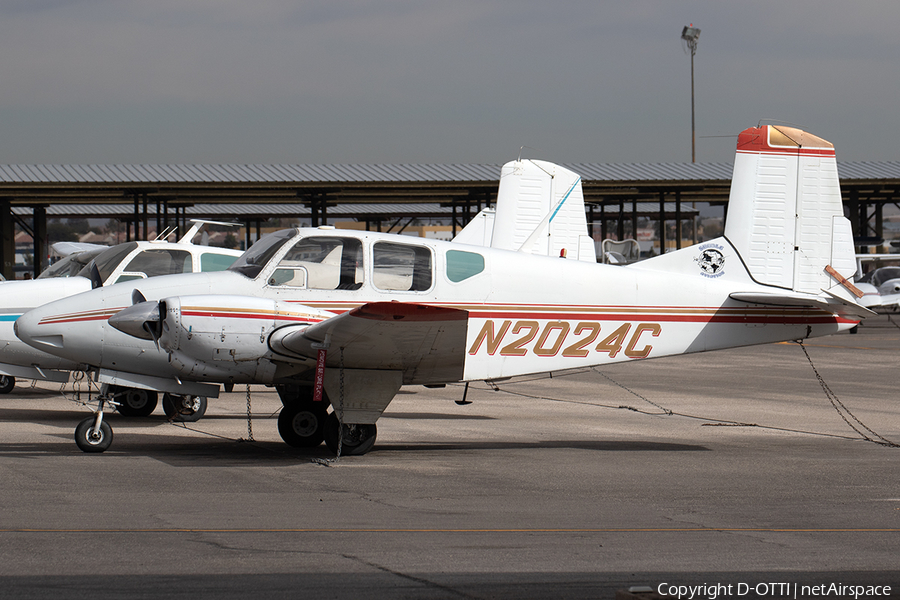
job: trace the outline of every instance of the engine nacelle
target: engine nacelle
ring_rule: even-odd
[[[212,381],[272,381],[276,366],[267,359],[275,356],[268,344],[273,330],[286,329],[297,331],[335,315],[302,305],[246,296],[199,295],[169,297],[158,302],[140,302],[110,318],[110,323],[118,329],[136,337],[155,340],[161,349],[168,353],[170,363],[179,373],[192,379]]]
[[[167,298],[160,302],[161,329],[159,340],[160,347],[168,352],[180,352],[199,360],[224,361],[234,363],[259,360],[269,354],[268,338],[274,330],[286,326],[303,328],[335,315],[305,306],[261,298],[243,296],[199,295]]]

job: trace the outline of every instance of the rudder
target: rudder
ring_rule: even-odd
[[[798,129],[781,126],[765,125],[745,130],[739,135],[724,235],[736,249],[754,280],[759,283],[805,293],[817,294],[835,287],[837,281],[825,270],[829,265],[846,279],[855,273],[855,259],[850,222],[844,217],[834,147],[828,141]]]

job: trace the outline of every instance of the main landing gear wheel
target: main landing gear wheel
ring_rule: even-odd
[[[332,412],[326,417],[324,430],[325,436],[325,443],[330,450],[337,455],[338,451],[340,432],[339,427],[343,427],[343,436],[340,442],[340,454],[346,456],[363,455],[373,448],[377,435],[377,428],[375,424],[340,424],[337,417],[336,413]]]
[[[96,417],[92,416],[85,419],[79,423],[75,430],[75,441],[77,445],[83,452],[92,453],[98,453],[103,452],[108,449],[112,442],[113,436],[112,428],[104,421],[101,422],[99,430],[95,432]]]
[[[321,401],[286,404],[279,413],[278,422],[278,431],[282,438],[288,445],[298,448],[306,448],[315,447],[321,444],[325,437],[325,427],[328,402]]]
[[[162,403],[164,412],[169,419],[178,422],[195,422],[200,420],[205,414],[207,407],[207,398],[202,396],[180,395],[165,393],[163,396]]]
[[[6,394],[12,391],[15,385],[15,378],[11,376],[2,375],[4,376],[0,376],[0,394]]]
[[[157,392],[143,389],[118,387],[112,391],[118,404],[117,410],[122,415],[128,417],[145,417],[150,415],[155,409],[158,403],[158,396]]]

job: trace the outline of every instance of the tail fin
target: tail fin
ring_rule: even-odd
[[[804,293],[820,294],[824,289],[849,299],[849,292],[839,284],[853,276],[856,267],[850,222],[844,217],[834,148],[831,143],[801,130],[782,126],[766,125],[745,130],[739,135],[724,235],[738,252],[753,279],[759,283]]]
[[[578,174],[552,163],[528,159],[509,162],[502,167],[496,207],[483,209],[453,240],[455,242],[530,253],[538,255],[559,256],[563,250],[568,258],[596,263],[596,252],[593,240],[588,234],[581,180]]]
[[[579,175],[556,164],[534,160],[520,160],[504,164],[501,175],[491,247],[509,249],[533,254],[557,256],[564,250],[569,258],[596,263],[596,253],[593,241],[588,235],[581,180]]]
[[[496,211],[492,206],[481,210],[451,241],[458,243],[490,247],[492,240]]]

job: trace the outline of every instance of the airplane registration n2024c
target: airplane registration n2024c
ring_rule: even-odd
[[[307,448],[325,442],[335,453],[364,454],[375,442],[377,421],[402,385],[484,380],[827,335],[854,327],[868,311],[857,303],[858,292],[850,280],[856,268],[850,223],[843,215],[834,148],[828,141],[797,129],[766,125],[739,134],[724,237],[625,266],[597,264],[586,236],[578,175],[544,162],[543,167],[551,204],[529,228],[511,225],[499,202],[493,227],[451,242],[328,228],[298,228],[273,233],[261,239],[226,272],[163,277],[99,289],[35,309],[16,321],[17,336],[37,348],[84,364],[101,384],[139,386],[176,393],[216,396],[221,384],[254,383],[277,385],[284,405],[278,420],[280,436],[290,445]],[[107,449],[113,433],[104,419],[102,395],[98,411],[79,425],[75,439],[84,451]],[[579,207],[582,220],[569,227],[558,227],[568,202]]]

